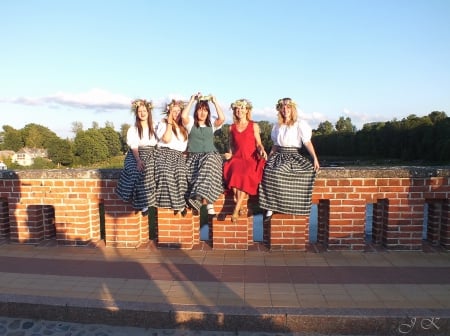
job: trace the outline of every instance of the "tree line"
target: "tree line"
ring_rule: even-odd
[[[357,130],[349,117],[341,117],[334,125],[328,121],[320,123],[317,128],[313,130],[313,141],[320,160],[323,161],[336,159],[343,160],[348,164],[362,160],[367,161],[394,160],[407,163],[420,161],[425,164],[450,164],[450,119],[445,112],[434,111],[423,117],[411,115],[404,119],[370,123],[364,124],[361,130]],[[127,152],[126,134],[130,124],[123,124],[119,132],[114,129],[114,125],[107,121],[102,128],[94,121],[91,127],[85,130],[80,122],[72,122],[72,131],[75,135],[73,139],[62,139],[47,127],[36,124],[29,124],[18,130],[8,125],[3,125],[3,130],[0,134],[0,150],[11,150],[17,152],[23,148],[41,148],[47,150],[48,159],[35,159],[35,164],[29,168],[82,167],[91,167],[101,164],[111,167],[120,167],[123,163],[123,155]],[[216,134],[214,140],[219,153],[225,153],[228,149],[229,124],[225,124]],[[270,151],[272,144],[270,135],[273,124],[268,121],[258,121],[261,131],[261,139],[266,151]],[[9,160],[4,160],[8,167],[12,169],[26,168],[13,163]]]

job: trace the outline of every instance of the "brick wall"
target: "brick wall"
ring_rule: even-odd
[[[154,220],[156,227],[155,243],[160,247],[191,249],[200,243],[200,215],[189,211],[185,217],[168,209],[157,209],[153,218],[144,217],[134,211],[130,205],[121,201],[113,193],[121,170],[99,170],[69,169],[70,170],[10,171],[0,171],[0,239],[8,239],[13,243],[36,244],[51,238],[64,245],[89,245],[104,240],[106,246],[132,248],[148,243],[150,238],[149,220]],[[372,242],[393,250],[420,250],[422,246],[422,237],[424,214],[427,214],[426,240],[433,245],[439,245],[446,249],[450,248],[449,198],[450,192],[450,168],[402,167],[398,168],[354,168],[322,169],[317,177],[313,192],[313,203],[317,204],[318,214],[317,242],[330,250],[361,250],[365,248],[366,210],[368,204],[373,204]],[[225,192],[214,205],[217,215],[209,220],[209,236],[206,240],[216,249],[247,250],[253,243],[253,212],[258,201],[253,197],[246,200],[246,210],[235,225],[231,221],[233,203],[231,193]],[[270,222],[263,225],[263,242],[272,250],[305,250],[309,243],[309,218],[295,215],[274,214]]]

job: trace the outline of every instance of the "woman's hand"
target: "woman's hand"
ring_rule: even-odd
[[[193,100],[198,100],[199,97],[201,97],[201,93],[200,92],[196,92],[198,93],[192,95],[191,98],[191,102],[195,101]]]
[[[137,161],[137,169],[139,172],[143,172],[145,167],[143,161],[139,158],[135,161]]]

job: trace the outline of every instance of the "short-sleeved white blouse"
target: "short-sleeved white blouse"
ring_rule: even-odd
[[[170,142],[169,143],[165,143],[165,142],[161,140],[165,132],[168,125],[166,122],[161,121],[158,125],[156,133],[159,140],[158,145],[160,147],[164,147],[183,152],[186,150],[187,146],[187,137],[185,140],[180,132],[177,137],[172,130],[172,137]]]
[[[294,147],[301,148],[303,144],[311,141],[312,133],[312,129],[306,121],[301,120],[296,122],[291,126],[275,124],[272,129],[271,138],[274,144],[275,145],[283,147]]]
[[[152,135],[149,139],[149,129],[147,128],[143,129],[143,134],[142,138],[139,138],[138,130],[136,126],[132,126],[128,129],[127,134],[127,143],[130,148],[133,149],[140,147],[149,146],[156,146],[157,142],[156,136]]]

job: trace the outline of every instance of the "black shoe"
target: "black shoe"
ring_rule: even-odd
[[[185,217],[187,214],[187,209],[185,208],[180,212],[182,217]]]

